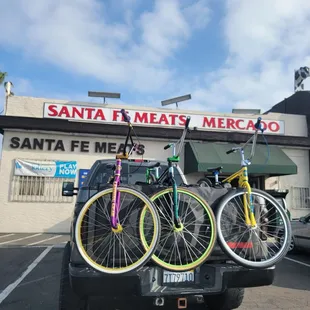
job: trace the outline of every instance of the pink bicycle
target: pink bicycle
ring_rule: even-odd
[[[122,153],[116,155],[116,161],[115,165],[107,166],[107,170],[112,169],[111,184],[104,184],[102,189],[88,200],[81,210],[77,218],[75,226],[75,237],[77,246],[80,253],[84,260],[92,267],[99,271],[110,274],[117,274],[126,273],[143,267],[149,260],[152,256],[156,248],[160,235],[160,224],[158,212],[152,201],[142,192],[128,186],[121,185],[121,180],[122,160],[127,160],[137,146],[133,141],[132,137],[133,127],[127,114],[123,108],[121,111],[124,120],[128,125],[128,132],[125,141],[125,145]],[[148,247],[143,246],[146,238],[148,241]],[[143,217],[140,216],[143,209]],[[130,150],[127,152],[128,145]],[[146,208],[148,212],[144,212]]]

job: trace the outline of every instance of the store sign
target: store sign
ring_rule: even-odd
[[[123,152],[125,146],[123,143],[109,142],[100,141],[74,140],[68,140],[43,138],[28,138],[12,137],[9,144],[10,148],[15,149],[37,150],[67,152],[97,153],[116,154]],[[135,153],[138,155],[143,155],[145,152],[145,146],[141,143],[136,149]],[[131,144],[127,148],[127,152],[131,148]]]
[[[170,127],[182,127],[185,125],[186,117],[191,115],[190,127],[197,127],[197,129],[207,129],[217,131],[233,131],[250,132],[254,130],[254,125],[257,120],[257,117],[246,118],[234,117],[210,116],[199,114],[194,114],[190,113],[186,114],[171,112],[148,111],[127,109],[128,116],[130,115],[132,123],[136,125]],[[81,120],[93,122],[115,123],[118,124],[124,121],[119,109],[74,105],[70,105],[50,103],[44,103],[44,118],[51,118],[73,120]],[[263,125],[266,129],[266,133],[280,134],[284,134],[284,121],[272,120],[262,120]]]
[[[14,175],[19,176],[34,176],[60,178],[75,178],[76,174],[77,162],[75,161],[50,161],[46,162],[32,161],[19,159],[15,159],[15,166]]]

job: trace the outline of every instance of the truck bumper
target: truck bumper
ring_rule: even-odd
[[[194,271],[195,276],[193,282],[167,284],[163,283],[163,269],[155,266],[150,266],[144,267],[138,271],[129,274],[119,275],[106,275],[87,267],[78,267],[70,264],[69,268],[71,284],[74,291],[80,295],[111,297],[132,296],[143,297],[185,296],[194,295],[204,295],[217,294],[222,292],[229,288],[258,287],[272,284],[275,276],[275,267],[261,270],[251,270],[232,264],[221,264],[203,265]]]

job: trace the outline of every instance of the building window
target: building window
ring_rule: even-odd
[[[33,176],[13,176],[10,198],[11,201],[30,202],[50,202],[65,203],[69,203],[73,201],[73,197],[62,197],[62,182],[72,182],[72,179],[60,178],[49,177]]]
[[[305,209],[310,208],[310,188],[300,187],[291,187],[292,201],[292,207],[295,209]]]
[[[44,196],[45,177],[22,176],[18,176],[19,188],[19,196]]]

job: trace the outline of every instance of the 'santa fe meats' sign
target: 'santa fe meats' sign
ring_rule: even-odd
[[[257,118],[222,117],[220,116],[209,116],[194,114],[183,114],[167,111],[167,112],[135,110],[129,109],[125,111],[130,115],[132,123],[137,125],[150,126],[175,127],[184,127],[187,115],[191,117],[190,127],[197,127],[197,129],[222,130],[235,131],[253,131]],[[119,109],[116,109],[86,106],[45,103],[44,108],[44,118],[53,118],[91,121],[109,123],[123,123],[123,118]],[[266,129],[266,133],[280,134],[284,134],[284,121],[268,120],[262,120],[263,125]]]

